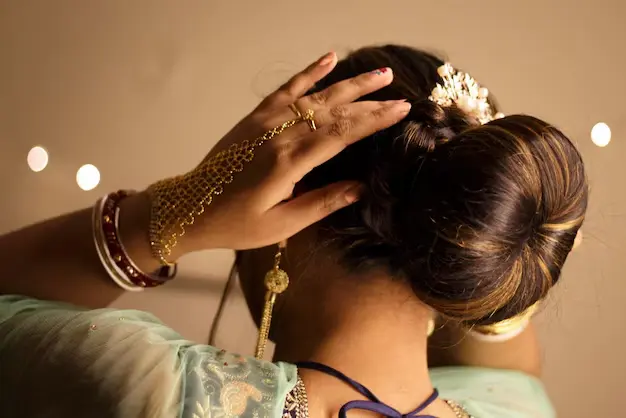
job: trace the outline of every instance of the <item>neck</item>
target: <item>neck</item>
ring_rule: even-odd
[[[336,280],[332,288],[306,289],[307,301],[324,300],[324,304],[312,303],[296,308],[297,318],[291,317],[290,323],[297,326],[282,327],[277,339],[275,360],[288,362],[314,361],[333,367],[367,387],[384,402],[403,412],[412,410],[432,393],[433,389],[428,376],[427,351],[427,328],[430,317],[430,310],[417,300],[408,285],[391,280],[388,276],[360,277],[356,280]],[[301,374],[309,390],[327,404],[333,400],[342,404],[348,401],[363,398],[345,383],[318,372],[302,370]]]

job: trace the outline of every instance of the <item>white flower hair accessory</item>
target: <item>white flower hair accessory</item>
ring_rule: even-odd
[[[482,125],[496,119],[504,117],[502,113],[494,113],[487,99],[489,94],[488,89],[479,85],[469,74],[458,71],[453,68],[451,64],[447,63],[438,68],[438,73],[443,80],[443,84],[438,83],[429,96],[429,100],[434,102],[443,107],[448,107],[454,104],[463,111],[477,118]]]

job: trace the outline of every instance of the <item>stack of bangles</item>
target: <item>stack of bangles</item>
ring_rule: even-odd
[[[147,287],[156,287],[170,280],[175,276],[177,269],[176,265],[162,267],[153,274],[147,274],[141,271],[129,257],[120,239],[119,230],[119,205],[121,201],[134,192],[118,191],[101,198],[94,207],[92,223],[94,243],[102,265],[112,280],[120,287],[129,291],[141,291]]]

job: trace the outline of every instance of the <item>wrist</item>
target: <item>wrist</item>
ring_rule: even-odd
[[[129,196],[120,203],[119,222],[119,234],[121,243],[123,244],[128,256],[142,271],[151,272],[156,270],[161,267],[159,262],[153,257],[152,252],[149,235],[149,231],[151,204],[149,197],[146,192],[140,192]]]
[[[149,230],[151,218],[152,203],[149,195],[146,190],[129,196],[120,203],[120,214],[119,229],[120,239],[124,246],[127,252],[129,257],[142,271],[151,272],[156,270],[162,266],[158,260],[154,257],[150,241]],[[168,258],[168,261],[175,262],[184,255],[195,251],[192,240],[188,239],[178,243],[172,248],[172,252]]]

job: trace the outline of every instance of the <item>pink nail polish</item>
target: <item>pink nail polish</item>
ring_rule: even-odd
[[[371,74],[380,75],[384,74],[390,71],[390,68],[386,67],[385,67],[383,68],[382,68],[371,71]]]
[[[321,66],[325,66],[330,64],[334,61],[335,57],[335,53],[334,52],[330,52],[328,53],[320,59],[319,64]]]

